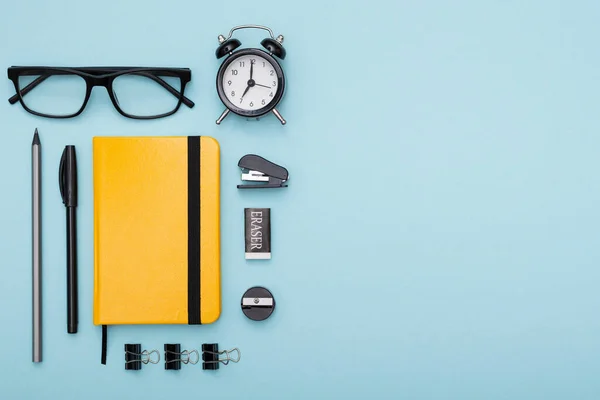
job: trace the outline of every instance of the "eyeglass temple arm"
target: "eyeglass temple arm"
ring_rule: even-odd
[[[27,94],[33,89],[49,77],[51,75],[41,75],[25,87],[24,88],[20,90],[21,96],[25,96]],[[16,103],[19,99],[19,97],[18,93],[17,93],[8,100],[11,105]]]
[[[161,78],[148,73],[138,73],[138,74],[149,77],[158,83],[164,88],[176,97],[179,97],[179,92],[162,79]],[[25,96],[27,94],[36,87],[49,77],[51,76],[47,74],[46,75],[42,75],[37,78],[22,89],[20,91],[21,96]],[[182,102],[191,109],[195,106],[195,103],[183,95]],[[16,103],[19,99],[19,94],[17,93],[8,100],[11,105]]]

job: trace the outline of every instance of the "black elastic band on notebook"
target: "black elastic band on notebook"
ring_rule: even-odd
[[[107,327],[106,325],[102,325],[102,346],[101,363],[105,365],[106,363],[107,343]]]
[[[200,221],[200,137],[196,136],[188,138],[188,324],[200,324]]]

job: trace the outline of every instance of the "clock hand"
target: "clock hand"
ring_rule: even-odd
[[[254,85],[259,86],[271,89],[271,87],[264,85],[262,85],[257,83]]]
[[[248,91],[250,87],[250,85],[248,85],[243,94],[241,97],[242,100],[243,98]]]
[[[251,61],[250,75],[250,79],[252,79],[253,75],[253,64],[255,64]]]

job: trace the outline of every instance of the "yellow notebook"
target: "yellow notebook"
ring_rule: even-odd
[[[220,163],[219,144],[214,138],[202,136],[178,137],[93,137],[95,273],[94,278],[94,325],[141,324],[210,324],[218,319],[221,310],[220,265]]]

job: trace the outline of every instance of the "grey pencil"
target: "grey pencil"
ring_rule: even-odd
[[[33,341],[33,362],[42,362],[42,330],[41,269],[42,265],[41,260],[41,144],[39,139],[38,130],[36,129],[34,135],[32,145],[32,233],[32,263],[33,293],[32,297],[33,307],[33,333],[32,337]]]

